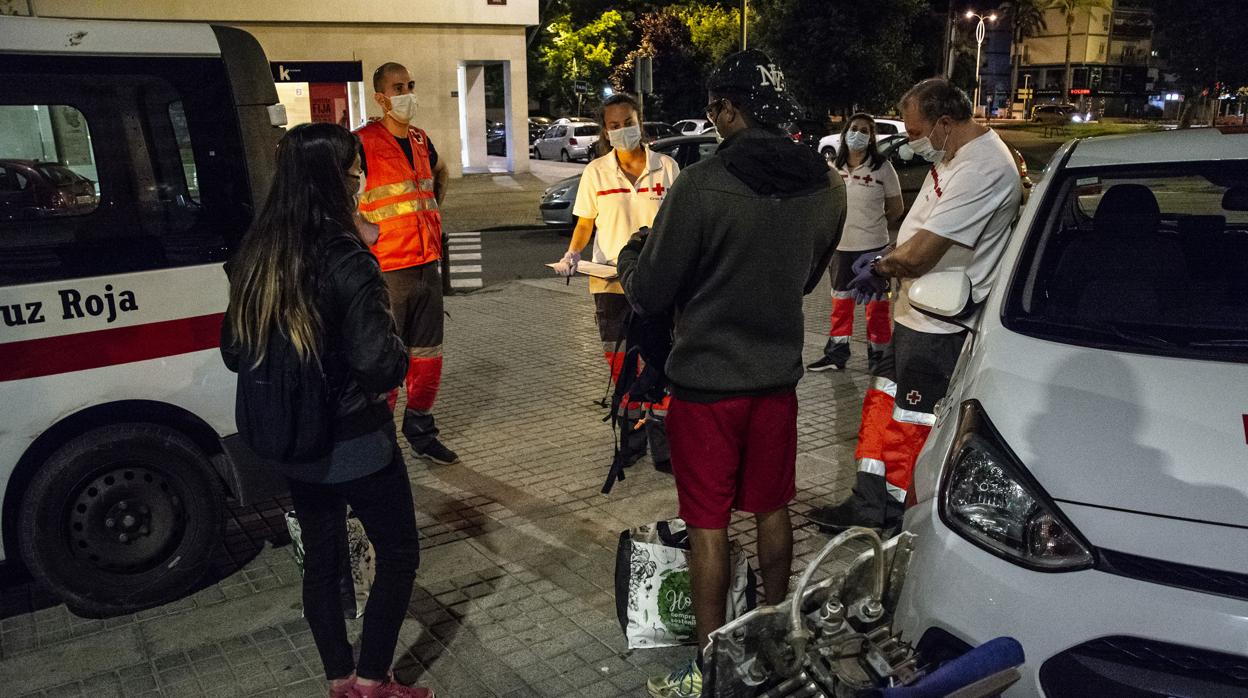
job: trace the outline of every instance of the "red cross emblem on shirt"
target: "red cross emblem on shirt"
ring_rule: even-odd
[[[663,195],[664,187],[660,181],[653,186],[653,192],[657,195],[661,197]]]
[[[869,184],[874,181],[878,181],[873,179],[870,175],[866,175],[868,176],[863,177],[863,181],[868,184]]]
[[[907,402],[912,405],[917,405],[922,399],[921,394],[916,390],[911,390],[906,397]]]

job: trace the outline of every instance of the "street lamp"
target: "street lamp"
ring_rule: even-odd
[[[980,62],[982,43],[986,35],[985,21],[992,22],[996,22],[997,16],[993,13],[985,17],[969,9],[965,15],[965,19],[978,18],[976,33],[977,50],[976,59],[974,103],[976,110],[980,104],[980,98],[981,94],[980,85]]]

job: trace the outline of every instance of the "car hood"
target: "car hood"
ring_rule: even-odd
[[[983,363],[973,373],[975,378],[966,397],[978,397],[1006,443],[1048,493],[1058,500],[1221,524],[1248,526],[1248,377],[1248,365],[1142,355],[1080,347],[1025,337],[999,327],[984,337]]]
[[[574,198],[582,175],[578,174],[562,179],[553,184],[546,189],[544,193],[544,197],[548,197],[553,193],[566,187],[568,191],[563,198]]]

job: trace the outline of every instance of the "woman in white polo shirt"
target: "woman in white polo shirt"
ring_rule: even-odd
[[[874,119],[870,114],[856,113],[848,120],[842,132],[840,145],[832,166],[840,173],[846,184],[847,200],[846,219],[841,239],[829,265],[832,288],[831,328],[823,356],[807,367],[810,371],[843,370],[850,355],[850,339],[853,333],[855,299],[847,284],[855,277],[850,267],[858,257],[869,251],[880,251],[889,244],[888,226],[901,218],[904,208],[898,177],[892,165],[877,151]],[[890,302],[885,298],[865,299],[869,363],[873,364],[891,338]]]
[[[577,223],[568,250],[555,268],[557,273],[568,276],[575,274],[581,253],[593,236],[592,262],[614,265],[621,249],[638,229],[651,225],[668,190],[680,171],[675,159],[652,151],[642,144],[641,115],[637,101],[625,94],[617,94],[604,101],[600,116],[600,124],[612,147],[610,152],[590,162],[583,172],[573,210]],[[604,353],[611,368],[613,380],[617,379],[623,358],[622,343],[629,306],[619,282],[590,277],[589,283]],[[656,469],[670,473],[670,458],[663,426],[666,410],[666,402],[654,405],[628,404],[630,423],[645,416],[645,429],[630,434],[622,440],[621,449],[625,464],[630,464],[645,453],[647,436]]]

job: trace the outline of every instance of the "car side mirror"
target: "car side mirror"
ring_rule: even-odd
[[[911,285],[907,293],[908,300],[913,307],[923,313],[945,319],[958,318],[968,307],[971,297],[971,282],[966,273],[959,271],[929,273],[915,280]]]

